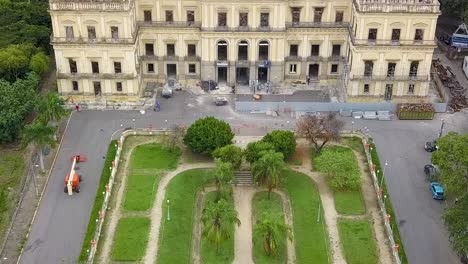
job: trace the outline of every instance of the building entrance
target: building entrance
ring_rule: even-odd
[[[317,64],[310,64],[309,67],[309,74],[308,76],[313,79],[317,79],[318,78],[319,70],[319,65]]]
[[[218,67],[218,71],[217,74],[218,72],[217,80],[218,84],[224,84],[224,86],[227,82],[227,67]]]
[[[236,80],[237,84],[242,85],[248,85],[249,83],[249,68],[241,67],[240,67],[236,69]]]
[[[266,83],[268,80],[268,68],[266,67],[259,67],[258,70],[258,81],[261,83]]]

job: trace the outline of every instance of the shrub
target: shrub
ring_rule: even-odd
[[[219,159],[224,162],[227,162],[231,164],[234,170],[238,170],[240,167],[242,163],[243,154],[241,148],[231,144],[220,148],[217,148],[213,153],[213,157]]]
[[[207,154],[211,154],[215,149],[231,144],[234,135],[229,125],[225,122],[221,120],[217,119],[213,117],[208,117],[196,120],[188,129],[184,138],[184,142],[193,152]]]
[[[260,141],[255,141],[257,142],[253,142],[249,143],[244,151],[244,155],[246,160],[251,164],[258,160],[261,156],[263,152],[270,150],[275,150],[275,148],[273,144],[268,142]]]
[[[274,147],[275,151],[283,153],[284,158],[285,160],[290,158],[295,151],[296,147],[296,141],[294,133],[290,131],[284,130],[275,130],[270,133],[266,134],[263,138],[262,141],[271,143]]]

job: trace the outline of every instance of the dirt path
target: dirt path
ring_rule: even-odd
[[[377,197],[373,186],[373,182],[370,175],[369,176],[368,168],[366,164],[366,159],[359,153],[353,150],[355,156],[356,156],[361,173],[362,185],[361,183],[362,192],[367,210],[366,211],[367,215],[369,215],[372,224],[374,228],[374,233],[376,237],[377,243],[378,258],[380,264],[389,264],[393,263],[391,254],[390,249],[383,224],[383,220],[381,216],[377,201]]]
[[[233,264],[253,264],[252,251],[252,199],[257,190],[252,187],[241,186],[243,187],[234,187],[233,189],[235,208],[238,213],[239,219],[241,222],[241,226],[236,226],[235,231],[234,237],[235,241],[235,256]]]
[[[193,229],[192,240],[192,263],[195,264],[200,264],[201,237],[202,233],[202,224],[201,220],[202,212],[206,194],[214,191],[217,189],[214,187],[208,187],[203,189],[203,191],[198,193],[197,195],[196,204],[196,210],[194,220],[195,218],[195,224]]]
[[[293,169],[304,174],[309,176],[316,184],[319,192],[323,208],[325,221],[327,226],[328,236],[330,240],[333,263],[341,264],[346,262],[344,256],[342,252],[341,247],[337,225],[337,221],[338,215],[336,211],[334,201],[334,197],[332,192],[325,180],[325,178],[320,175],[316,172],[312,172],[312,166],[309,153],[309,148],[304,148],[298,147],[297,151],[302,152],[300,156],[302,157],[302,166],[294,166]]]
[[[143,259],[143,263],[153,264],[156,263],[158,245],[159,239],[160,227],[162,215],[163,202],[165,195],[166,188],[171,179],[175,177],[178,174],[187,170],[201,168],[212,168],[216,165],[213,163],[199,163],[197,164],[184,164],[180,166],[175,170],[169,172],[161,178],[156,195],[155,201],[150,215],[151,219],[151,228],[145,257]]]
[[[293,217],[292,213],[291,206],[288,196],[283,192],[276,190],[275,189],[275,193],[279,194],[281,197],[283,201],[283,211],[285,215],[285,220],[286,224],[292,228],[293,226]],[[293,236],[291,240],[287,239],[287,253],[288,259],[287,264],[292,264],[296,263],[295,245],[295,241]]]

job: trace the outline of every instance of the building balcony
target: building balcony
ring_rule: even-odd
[[[249,61],[246,59],[240,59],[235,62],[235,63],[237,67],[250,67],[250,61]]]
[[[165,55],[167,56],[163,56],[162,59],[162,60],[167,61],[177,61],[179,60],[179,56],[173,55]]]
[[[297,62],[298,62],[302,61],[302,57],[298,56],[287,56],[286,58],[285,56],[285,61],[288,62],[292,61]]]
[[[216,27],[202,27],[201,30],[207,32],[283,32],[286,30],[283,28],[263,27],[251,27],[243,26],[233,27],[223,26],[220,26]]]
[[[128,73],[57,73],[57,78],[60,79],[133,79],[138,77],[134,74]]]
[[[427,75],[419,75],[415,76],[403,75],[395,75],[391,76],[385,75],[351,75],[349,80],[356,80],[377,81],[429,81],[431,76]]]
[[[358,12],[381,13],[390,13],[388,12],[403,13],[440,13],[440,6],[438,0],[353,0],[353,4]]]
[[[286,27],[287,29],[292,28],[348,28],[350,23],[346,22],[298,22],[286,22]]]
[[[62,11],[69,10],[71,11],[86,10],[111,11],[113,12],[120,11],[126,11],[130,10],[133,6],[134,2],[133,0],[49,0],[49,9],[52,11]]]
[[[189,56],[185,56],[184,59],[184,61],[201,61],[201,57],[200,56],[190,55]]]
[[[155,61],[159,59],[158,56],[154,55],[142,55],[141,57],[140,55],[140,60],[145,61]]]
[[[60,37],[53,37],[52,35],[51,40],[51,44],[134,44],[135,42],[135,38],[88,38],[78,37],[74,38]]]
[[[308,56],[306,59],[306,61],[311,62],[315,62],[326,61],[327,58],[325,57],[317,56],[313,55],[315,56]]]
[[[138,21],[137,24],[140,27],[160,27],[181,28],[195,28],[200,29],[201,25],[200,21],[191,22],[185,21],[174,21],[170,22],[166,21]]]
[[[350,35],[351,43],[355,46],[435,46],[436,44],[435,40],[401,40],[379,39],[374,40],[368,39],[356,39],[352,33]]]

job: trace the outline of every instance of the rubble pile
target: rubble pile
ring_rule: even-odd
[[[433,60],[433,67],[437,73],[439,78],[445,87],[447,87],[450,93],[450,99],[448,103],[449,110],[454,112],[458,112],[464,108],[468,107],[468,102],[466,96],[465,97],[466,89],[456,80],[455,76],[451,70],[450,67],[446,67],[441,64],[438,60]]]

